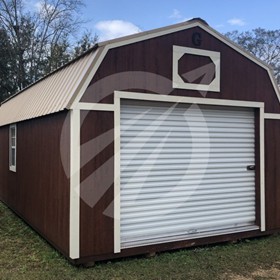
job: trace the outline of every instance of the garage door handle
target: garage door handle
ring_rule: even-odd
[[[247,168],[248,171],[252,171],[255,170],[255,165],[248,165]]]

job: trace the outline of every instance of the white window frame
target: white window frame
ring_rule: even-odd
[[[221,56],[220,52],[216,52],[207,50],[196,49],[187,47],[175,46],[174,44],[173,49],[173,88],[184,89],[203,91],[207,91],[220,92],[220,66]],[[178,72],[179,60],[186,54],[209,57],[215,65],[215,77],[213,81],[208,85],[191,83],[185,82],[182,78]],[[199,75],[199,70],[198,73]]]
[[[11,124],[9,128],[9,170],[15,172],[16,172],[16,168],[17,154],[17,128],[16,124]],[[12,132],[13,128],[15,132],[14,139],[15,137],[15,142],[13,146],[12,143]],[[15,152],[15,158],[13,163],[12,161],[12,153],[13,149]]]

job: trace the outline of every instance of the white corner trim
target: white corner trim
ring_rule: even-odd
[[[280,120],[280,114],[265,113],[264,116],[265,119]]]
[[[221,53],[207,50],[196,49],[187,47],[177,46],[173,45],[173,88],[176,88],[194,90],[207,91],[220,92],[220,54]],[[208,85],[204,84],[196,84],[191,82],[200,77],[202,73],[201,74],[198,68],[195,74],[195,70],[190,73],[193,76],[189,82],[185,82],[179,74],[178,72],[179,68],[179,60],[186,54],[188,54],[209,57],[215,65],[215,77],[212,82]],[[205,75],[205,73],[202,74]]]
[[[78,102],[75,109],[82,110],[99,111],[114,111],[115,109],[115,105],[113,104],[108,104],[96,103],[92,103]]]
[[[265,207],[265,137],[264,118],[264,108],[260,108],[260,121],[259,119],[260,127],[260,206],[261,226],[261,231],[265,231],[266,230],[266,226]]]
[[[120,246],[121,241],[120,240],[120,98],[114,97],[115,110],[114,113],[114,129],[115,133],[114,138],[114,253],[118,253],[121,251]]]
[[[183,103],[198,104],[210,105],[229,106],[242,107],[259,108],[263,108],[265,103],[261,102],[239,101],[235,100],[229,100],[206,98],[186,97],[178,96],[164,95],[156,94],[138,93],[122,91],[115,91],[115,96],[119,98],[127,99],[142,100],[150,101],[173,102]]]
[[[69,237],[70,242],[69,247],[69,257],[72,259],[78,259],[80,256],[80,110],[71,110],[70,113],[70,223],[69,230],[70,228]]]

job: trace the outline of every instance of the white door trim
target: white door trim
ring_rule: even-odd
[[[260,129],[260,204],[261,224],[261,231],[265,231],[266,230],[265,211],[265,125],[264,116],[265,116],[264,112],[264,108],[260,108],[260,117],[259,121]]]
[[[115,195],[114,212],[115,229],[114,227],[114,247],[115,253],[120,252],[120,242],[121,244],[120,235],[120,103],[121,99],[126,99],[146,101],[172,102],[209,105],[240,107],[256,108],[260,110],[260,160],[260,206],[261,220],[260,231],[266,231],[265,210],[265,183],[264,142],[264,103],[262,102],[239,101],[235,100],[227,100],[203,98],[186,97],[165,95],[161,95],[142,93],[136,93],[124,91],[114,91],[115,117],[115,175],[114,173],[115,185],[114,191]]]
[[[130,99],[146,101],[158,101],[162,102],[181,103],[200,104],[207,105],[228,106],[239,107],[260,108],[264,108],[264,103],[262,102],[241,101],[233,100],[227,100],[208,98],[186,97],[156,94],[138,93],[122,91],[115,91],[115,98],[126,99]]]
[[[118,253],[121,251],[120,236],[120,172],[121,174],[120,167],[120,113],[120,98],[115,97],[114,100],[114,104],[115,108],[114,113],[114,133],[115,131],[114,140],[114,253]]]

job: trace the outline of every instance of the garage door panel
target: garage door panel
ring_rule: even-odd
[[[143,115],[144,113],[155,114],[159,114],[163,120],[166,116],[161,113],[172,112],[172,115],[179,116],[185,115],[189,115],[200,116],[200,112],[196,110],[196,107],[191,104],[169,103],[156,102],[144,101],[140,101],[142,103],[139,105],[135,105],[138,101],[122,100],[122,107],[126,109],[123,113],[124,116],[129,113],[135,115],[135,113]],[[226,117],[233,117],[235,118],[239,116],[243,116],[252,119],[252,116],[247,108],[233,107],[228,107],[208,105],[203,105],[203,109],[204,115],[217,116],[224,116],[224,111],[227,111]]]
[[[238,174],[233,173],[215,174],[199,174],[195,175],[185,174],[180,176],[180,179],[178,179],[178,175],[174,175],[172,176],[168,174],[163,175],[159,177],[153,175],[149,175],[145,177],[145,183],[152,182],[167,181],[177,182],[178,180],[182,181],[184,179],[188,181],[199,180],[203,179],[203,182],[207,183],[212,181],[216,179],[221,180],[226,179],[226,180],[235,178],[237,176],[240,178],[244,177],[249,179],[254,179],[254,176],[248,177],[246,170],[245,172],[241,172]],[[126,184],[139,183],[143,182],[143,176],[135,176],[131,177],[123,178],[122,180],[122,184],[125,185]]]
[[[255,147],[254,111],[249,109],[211,106],[198,106],[144,102],[140,105],[130,104],[124,101],[121,105],[121,179],[121,247],[125,248],[185,239],[199,237],[205,234],[209,236],[228,232],[243,231],[255,228],[255,172],[246,170],[247,165],[254,165]]]
[[[239,183],[244,182],[248,182],[253,185],[254,176],[246,177],[233,176],[229,178],[221,178],[217,179],[217,178],[205,180],[202,181],[202,179],[200,175],[196,180],[182,180],[182,178],[177,179],[176,181],[172,180],[169,180],[171,181],[161,179],[156,182],[143,181],[141,182],[130,182],[129,185],[129,189],[132,188],[142,188],[161,187],[161,188],[165,186],[173,186],[173,190],[175,187],[182,186],[187,186],[191,187],[196,188],[201,185],[212,184],[226,184],[234,182]],[[122,184],[123,188],[126,188],[128,184]]]
[[[243,124],[248,125],[246,124],[254,123],[254,117],[253,119],[251,115],[236,115],[235,113],[229,114],[225,116],[221,114],[208,113],[204,111],[204,118],[207,118],[208,124],[213,125],[217,123],[218,121],[219,125],[229,124]],[[156,114],[152,112],[149,112],[149,115],[142,114],[140,118],[144,121],[142,122],[148,121],[152,121],[154,122],[164,120],[167,118],[162,116],[160,113]],[[122,115],[122,119],[126,121],[126,125],[133,123],[137,120],[138,116],[136,116],[137,112],[133,111],[130,112],[132,113],[127,113],[127,112]],[[199,125],[200,122],[199,117],[200,115],[191,114],[193,115],[188,114],[188,119],[190,123],[195,123],[193,124]],[[168,116],[168,121],[181,121],[182,119],[182,114],[178,113],[179,114],[173,113],[171,113],[173,114]],[[220,118],[222,117],[223,119]],[[234,121],[233,119],[234,116]]]
[[[244,173],[247,177],[247,172],[243,171],[246,169],[244,167],[240,167],[240,163],[239,166],[231,167],[233,168],[228,168],[222,165],[217,165],[217,167],[220,170],[216,170],[216,168],[209,169],[208,167],[207,171],[203,174],[207,175],[210,174],[217,174],[219,175],[225,173],[229,174],[236,173],[237,175],[241,172],[245,172]],[[146,177],[150,175],[149,169],[145,171],[144,170],[140,170],[134,169],[136,170],[130,172],[130,171],[126,170],[125,175],[123,175],[123,179],[127,178],[136,177]],[[182,168],[182,166],[178,166],[178,168],[175,168],[168,171],[168,175],[176,175],[183,176],[187,173],[186,172],[185,168]],[[158,170],[153,169],[153,176],[163,176],[167,175],[166,170],[162,170],[161,168],[156,169]],[[197,169],[188,170],[188,174],[193,174],[193,175],[197,174],[201,175],[201,172],[199,168]],[[125,171],[125,168],[121,169]]]
[[[251,137],[254,137],[254,133],[250,133],[242,134],[238,135],[234,133],[225,133],[227,134],[221,133],[213,133],[210,135],[205,135],[205,133],[201,133],[197,132],[196,135],[201,137],[196,137],[197,141],[201,142],[205,142],[205,137],[208,142],[208,139],[216,139],[220,141],[222,141],[225,139],[230,139],[228,140],[235,139],[239,139],[244,140],[249,139],[247,140],[251,141]],[[160,137],[162,140],[162,137],[166,137],[166,132],[163,132],[157,131],[157,135],[156,133],[155,135],[153,130],[149,131],[142,131],[141,134],[136,134],[132,130],[128,131],[124,132],[126,133],[121,133],[124,135],[124,139],[125,141],[125,137],[129,137],[132,139],[141,139],[141,137],[146,137],[150,138],[155,137]],[[170,134],[168,138],[169,139],[180,137],[186,138],[186,136],[184,132],[173,132],[171,136]],[[186,139],[187,143],[191,141],[193,141],[193,139]]]
[[[188,117],[184,119],[176,119],[173,121],[160,120],[156,121],[152,119],[148,119],[142,122],[141,126],[134,127],[134,125],[137,121],[137,119],[132,121],[128,119],[127,120],[123,119],[127,122],[120,130],[128,132],[130,131],[143,130],[141,134],[149,130],[149,126],[153,125],[154,126],[159,126],[156,131],[165,131],[171,128],[169,126],[180,128],[180,126],[187,121],[188,125],[192,126],[192,130],[195,131],[195,127],[199,133],[201,128],[205,126],[201,122],[201,120],[193,121],[192,117]],[[215,118],[215,120],[208,119],[207,116],[202,116],[206,119],[207,118],[208,129],[215,133],[216,132],[220,132],[222,128],[232,128],[240,130],[241,132],[244,131],[249,134],[253,132],[252,128],[252,124],[254,124],[254,119],[241,119],[238,121],[233,122],[229,120],[218,123],[218,118]],[[183,132],[179,128],[178,132]]]
[[[122,204],[123,202],[123,207],[133,207],[138,205],[141,206],[157,204],[159,205],[161,204],[163,208],[165,204],[170,203],[168,204],[172,203],[177,206],[175,207],[180,207],[180,205],[185,205],[190,198],[192,202],[203,200],[202,199],[207,201],[207,203],[214,203],[219,199],[224,199],[226,200],[243,197],[244,198],[248,197],[253,199],[254,191],[244,191],[241,193],[227,193],[221,194],[203,195],[199,195],[201,196],[196,195],[186,197],[178,196],[168,197],[168,195],[166,195],[160,198],[156,197],[157,198],[151,197],[150,199],[146,199],[128,200],[121,199]],[[170,209],[171,212],[174,209]],[[152,215],[152,213],[149,214]],[[175,204],[178,203],[177,205]],[[226,204],[225,207],[226,209]]]
[[[200,215],[201,212],[208,211],[218,211],[222,210],[227,211],[232,211],[232,209],[236,209],[238,207],[238,211],[244,211],[240,209],[254,210],[255,205],[253,200],[244,200],[242,201],[230,201],[227,205],[227,209],[225,210],[223,205],[218,202],[214,205],[208,201],[208,203],[204,202],[204,204],[200,203],[199,204],[192,202],[188,203],[185,205],[175,209],[171,213],[172,215],[179,214],[193,213],[193,215]],[[122,210],[126,213],[126,219],[133,219],[142,218],[144,213],[148,217],[152,208],[154,216],[150,217],[152,218],[162,214],[163,210],[159,207],[158,208],[154,207],[145,207],[140,208],[135,207],[135,209],[132,213],[127,207]],[[168,211],[167,214],[171,214]],[[141,211],[141,213],[138,212]]]
[[[169,127],[172,125],[165,126],[161,125],[160,127],[156,128],[155,129],[154,125],[157,126],[160,124],[152,124],[152,126],[150,122],[150,125],[144,125],[146,124],[136,126],[133,124],[130,125],[121,129],[121,133],[125,132],[126,131],[132,131],[139,132],[141,136],[141,131],[148,131],[150,130],[154,132],[156,131],[169,133],[171,131],[178,132],[182,132],[182,128],[179,126],[172,126],[172,128]],[[245,135],[244,136],[254,132],[254,129],[244,128],[243,127],[239,128],[230,127],[225,125],[224,127],[208,127],[207,131],[206,132],[213,133],[242,133]],[[196,137],[200,137],[202,133],[201,131],[201,127],[197,126],[193,126],[192,128],[192,132],[198,132]],[[185,132],[189,132],[186,129]],[[164,136],[168,138],[168,135]],[[181,123],[185,123],[187,122],[183,122]],[[203,133],[205,136],[205,132]]]
[[[208,167],[210,164],[217,163],[232,163],[230,162],[239,163],[243,163],[246,159],[245,157],[244,161],[238,158],[210,158],[208,161]],[[171,158],[173,159],[163,159],[159,165],[163,165],[180,164],[188,164],[190,163],[188,159],[183,159],[179,158],[177,159]],[[194,167],[192,168],[196,168],[201,165],[206,164],[205,159],[209,158],[206,155],[205,157],[199,158],[192,158],[191,165],[189,168]],[[139,166],[140,165],[142,166],[143,161],[139,160],[132,160],[128,162],[124,162],[124,167],[127,166],[135,165]],[[152,168],[155,164],[155,159],[146,159],[144,165],[150,165]],[[246,165],[245,163],[241,165],[247,167],[247,163],[252,164],[253,164],[252,161],[247,161]]]
[[[244,211],[247,211],[248,214],[254,222],[254,208],[247,207],[241,209],[238,211],[228,210],[224,210],[222,214],[220,210],[218,211],[209,211],[192,213],[176,214],[173,213],[169,215],[165,213],[164,219],[161,219],[154,217],[149,216],[136,219],[127,220],[124,224],[127,228],[127,230],[140,230],[144,229],[145,230],[148,225],[151,228],[158,226],[161,227],[168,227],[172,226],[179,227],[178,224],[185,228],[186,230],[193,229],[193,225],[197,225],[200,227],[199,223],[206,223],[210,222],[219,221],[219,223],[227,224],[231,224],[230,220],[240,217],[240,219],[244,218]],[[145,227],[143,229],[143,223],[145,223]]]
[[[163,189],[164,191],[168,191],[170,192],[169,197],[172,197],[178,195],[188,195],[192,194],[194,196],[195,195],[206,195],[226,193],[231,193],[232,191],[232,187],[224,187],[224,183],[219,185],[215,185],[215,187],[209,187],[209,185],[205,185],[201,186],[200,187],[195,189],[195,194],[193,194],[193,190],[188,190],[187,191],[185,186],[179,186],[181,187],[176,186],[176,194],[172,193],[173,189],[174,191],[174,186],[170,185],[170,188],[166,187]],[[162,194],[162,190],[161,189],[160,191],[159,188],[142,188],[141,191],[141,199],[148,199],[153,196],[157,198]],[[239,192],[246,191],[254,191],[254,186],[249,183],[241,185],[240,187],[237,183],[235,189],[236,192],[241,191]],[[139,190],[135,188],[136,189],[131,189],[125,190],[123,191],[123,195],[127,197],[122,201],[129,200],[132,198],[129,196],[136,196],[139,194]]]
[[[237,232],[246,231],[246,228],[249,227],[254,220],[254,216],[246,218],[238,217],[226,218],[225,220],[221,219],[213,220],[214,221],[196,222],[192,223],[188,229],[183,225],[172,226],[168,225],[164,227],[155,227],[152,225],[148,231],[146,229],[140,230],[142,229],[131,230],[126,233],[122,235],[123,239],[122,246],[127,248],[131,247],[130,243],[140,246],[146,245],[155,244],[159,243],[159,239],[161,242],[169,242],[195,238],[199,235],[199,237],[204,237]],[[134,235],[133,240],[130,236]],[[198,230],[199,226],[202,228]],[[230,229],[234,227],[234,230]]]
[[[194,213],[195,216],[205,211],[218,210],[225,210],[224,203],[228,204],[227,205],[227,209],[235,209],[235,211],[243,207],[249,207],[253,209],[255,202],[250,196],[244,197],[234,197],[222,200],[225,201],[221,202],[220,198],[210,200],[200,201],[188,201],[179,207],[174,207],[175,204],[170,201],[166,202],[164,210],[161,204],[153,204],[149,205],[145,204],[141,205],[134,205],[133,210],[131,210],[131,204],[123,207],[123,213],[126,214],[126,218],[129,219],[135,217],[150,217],[151,213],[150,211],[153,211],[153,217],[159,216],[163,214],[178,213]]]
[[[207,170],[210,172],[214,170],[214,172],[223,172],[223,169],[226,169],[231,168],[229,169],[239,168],[242,164],[245,166],[251,164],[251,161],[238,161],[234,162],[212,163],[210,167],[208,164]],[[127,176],[132,176],[128,173],[130,172],[142,172],[151,170],[151,166],[150,166],[146,164],[142,166],[139,166],[131,164],[130,166],[126,165],[121,167],[121,172],[126,171],[123,175],[124,177]],[[172,173],[172,170],[180,171],[183,170],[185,174],[185,168],[183,165],[179,164],[171,164],[173,165],[168,164],[164,165],[162,164],[158,166],[152,166],[154,172],[159,171],[166,173],[165,171],[168,170]],[[194,173],[201,172],[199,166],[200,165],[193,165],[188,167],[188,173],[192,172]],[[243,166],[242,169],[244,168]]]

